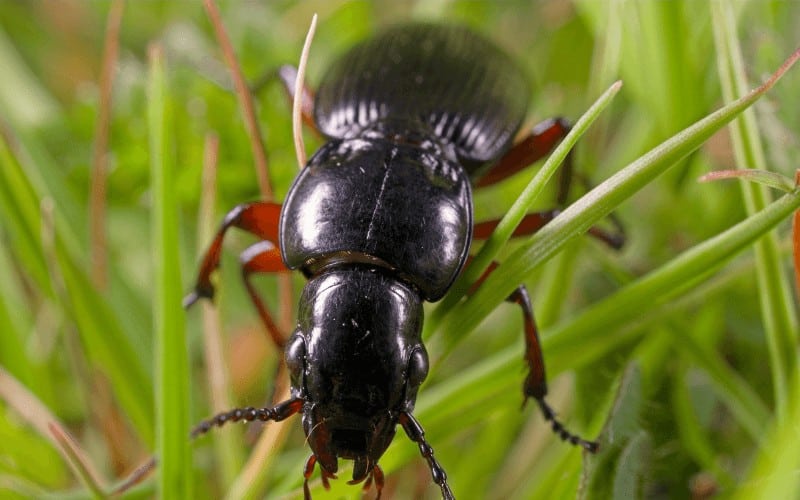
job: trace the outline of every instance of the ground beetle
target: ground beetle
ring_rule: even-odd
[[[441,300],[468,261],[471,239],[487,237],[497,221],[473,225],[472,188],[499,182],[545,155],[569,131],[567,123],[559,119],[545,121],[512,145],[525,115],[530,90],[522,73],[502,50],[465,27],[421,23],[398,26],[354,47],[330,67],[314,98],[313,123],[327,140],[298,175],[283,205],[261,202],[242,204],[227,214],[202,263],[195,289],[186,299],[186,306],[215,294],[209,275],[218,267],[223,236],[229,227],[244,229],[262,240],[241,254],[245,286],[274,342],[283,346],[284,340],[249,280],[252,275],[298,269],[309,279],[300,299],[296,327],[285,346],[285,360],[291,376],[291,398],[274,407],[235,409],[203,422],[193,432],[194,437],[229,421],[282,420],[299,412],[312,454],[306,463],[304,493],[309,498],[308,480],[318,462],[324,483],[338,471],[338,458],[354,460],[352,482],[374,482],[380,496],[384,476],[377,463],[393,439],[398,423],[419,448],[444,499],[454,498],[445,474],[413,413],[418,388],[428,372],[428,357],[421,338],[424,302]],[[528,293],[522,285],[508,299],[520,305],[524,315],[525,360],[530,368],[523,387],[525,397],[534,398],[559,437],[594,453],[598,445],[566,431],[544,399],[547,392],[542,354]],[[556,215],[556,210],[528,215],[516,234],[531,234]],[[284,67],[280,73],[288,88],[294,85],[294,68]],[[616,248],[622,240],[597,230],[594,234]]]

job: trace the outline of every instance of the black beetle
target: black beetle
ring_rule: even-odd
[[[467,262],[472,237],[486,237],[496,222],[473,225],[472,186],[488,185],[507,177],[545,155],[568,132],[568,124],[557,118],[534,127],[521,142],[511,145],[526,113],[529,90],[524,76],[507,55],[487,40],[464,27],[429,24],[411,24],[395,27],[354,47],[330,67],[313,102],[314,124],[327,141],[300,172],[282,205],[257,201],[236,207],[226,217],[204,259],[194,291],[186,298],[185,305],[214,296],[210,275],[218,267],[223,235],[232,225],[250,232],[262,239],[241,255],[246,288],[276,344],[284,340],[248,279],[253,274],[299,269],[309,279],[301,296],[296,328],[285,346],[285,360],[291,376],[291,399],[271,408],[231,410],[200,424],[193,432],[193,437],[227,421],[282,420],[299,412],[312,453],[306,465],[304,491],[309,498],[308,480],[318,462],[324,483],[338,471],[337,458],[354,459],[353,482],[374,481],[379,497],[384,478],[378,463],[400,424],[410,439],[417,443],[444,498],[453,498],[445,473],[412,413],[418,389],[428,372],[428,357],[422,341],[423,302],[441,299]],[[530,370],[524,384],[524,395],[535,399],[559,436],[594,453],[598,445],[567,432],[544,400],[547,391],[543,360],[528,293],[522,285],[508,298],[522,307],[525,322],[526,358]],[[516,234],[532,234],[558,212],[552,211],[528,215]],[[615,248],[622,243],[619,238],[595,230],[595,234]],[[283,82],[294,85],[294,71],[282,68]]]

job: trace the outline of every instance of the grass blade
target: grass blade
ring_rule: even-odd
[[[152,246],[155,282],[153,302],[156,345],[156,397],[157,447],[160,464],[158,486],[159,496],[163,498],[191,498],[188,405],[188,356],[181,298],[181,281],[179,272],[177,207],[174,195],[174,165],[169,110],[169,100],[162,53],[159,46],[153,45],[149,51],[150,67],[148,86],[148,117],[151,166],[151,180],[153,192]]]
[[[685,129],[641,157],[595,188],[569,207],[532,237],[509,257],[508,261],[498,267],[472,296],[454,308],[444,321],[444,333],[449,338],[464,335],[474,329],[480,321],[501,303],[528,276],[572,239],[585,232],[594,224],[625,200],[641,189],[676,162],[698,148],[708,138],[756,101],[779,80],[782,75],[800,58],[799,49],[772,76],[769,80],[743,97],[727,105]]]
[[[476,281],[490,264],[501,248],[508,242],[513,232],[525,216],[533,203],[544,189],[547,183],[578,140],[609,104],[622,87],[622,81],[617,81],[608,88],[576,123],[568,134],[560,143],[532,179],[500,222],[493,233],[455,283],[446,297],[433,313],[426,326],[430,332],[435,329],[438,322],[455,304],[463,295],[472,283]]]
[[[798,333],[798,319],[792,299],[787,277],[783,274],[777,234],[770,233],[755,244],[756,272],[764,327],[769,351],[773,382],[773,389],[778,415],[783,417],[789,396],[788,387],[789,381],[796,376],[798,369],[797,353]],[[711,5],[720,76],[724,98],[728,102],[745,93],[747,84],[731,4],[715,1]],[[766,162],[753,110],[749,110],[731,124],[731,134],[737,166],[742,169],[749,167],[762,170],[766,170]],[[751,183],[741,183],[747,213],[752,214],[764,208],[770,202],[770,194],[764,186]]]

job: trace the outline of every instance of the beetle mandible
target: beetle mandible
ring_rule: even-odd
[[[314,98],[313,123],[327,141],[310,159],[292,185],[282,206],[262,201],[239,205],[227,214],[203,260],[195,287],[184,302],[186,306],[215,294],[210,275],[218,267],[223,237],[230,226],[245,230],[262,239],[242,253],[244,284],[274,342],[283,347],[284,340],[249,280],[253,275],[299,269],[308,279],[301,296],[295,330],[285,344],[285,360],[291,376],[291,398],[274,407],[235,409],[197,425],[193,437],[229,421],[281,421],[299,412],[312,453],[305,466],[304,494],[309,497],[308,479],[318,463],[324,483],[338,471],[338,458],[354,460],[352,482],[373,481],[380,496],[384,476],[377,463],[393,439],[398,423],[419,448],[444,499],[454,498],[445,474],[413,413],[417,392],[428,371],[428,358],[421,336],[424,302],[441,300],[466,264],[472,238],[486,238],[497,221],[473,225],[472,189],[500,181],[546,155],[570,129],[565,121],[554,118],[532,128],[519,143],[513,142],[525,116],[529,92],[525,77],[508,56],[488,40],[462,26],[416,23],[394,27],[352,48],[330,66]],[[543,358],[528,291],[521,285],[508,299],[523,309],[527,375],[523,384],[524,398],[533,398],[559,437],[595,453],[597,444],[566,431],[544,399],[547,391]],[[551,211],[527,215],[515,234],[531,234],[558,213]],[[621,244],[620,238],[596,230],[594,234],[614,248]],[[282,67],[281,76],[288,88],[294,84],[294,68]],[[562,182],[560,198],[565,198],[567,182]]]

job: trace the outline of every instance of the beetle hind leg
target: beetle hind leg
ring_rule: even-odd
[[[557,117],[543,121],[531,128],[529,132],[510,149],[475,182],[477,188],[493,185],[523,170],[548,155],[571,130],[571,124],[563,118]],[[587,191],[592,187],[589,181],[576,173],[573,164],[573,152],[569,151],[558,174],[557,206],[562,207],[567,204],[574,177],[582,181]],[[625,242],[625,229],[615,213],[611,213],[608,218],[613,228],[613,232],[594,227],[589,230],[589,234],[615,249],[620,249]],[[514,235],[531,234],[537,230],[534,226],[540,227],[557,215],[557,209],[529,215],[520,225]],[[533,229],[525,230],[525,225]]]
[[[546,375],[543,354],[529,294],[525,285],[520,285],[507,297],[507,301],[519,305],[523,313],[525,350],[524,358],[528,366],[528,373],[523,384],[523,407],[529,398],[535,399],[545,419],[550,422],[553,430],[562,440],[567,441],[574,445],[579,445],[588,451],[594,453],[600,448],[597,442],[587,440],[567,430],[565,426],[557,419],[554,411],[545,400],[547,393]],[[467,294],[472,294],[499,265],[493,261],[480,278],[473,284]]]
[[[523,384],[524,401],[523,406],[529,397],[535,399],[545,419],[551,423],[552,430],[563,440],[575,445],[579,445],[591,453],[598,452],[599,444],[594,441],[590,441],[568,431],[564,425],[557,419],[554,411],[545,400],[547,389],[543,355],[529,295],[525,286],[521,285],[511,294],[507,300],[517,304],[521,307],[524,319],[525,341],[526,346],[525,359],[529,368],[529,372]]]

